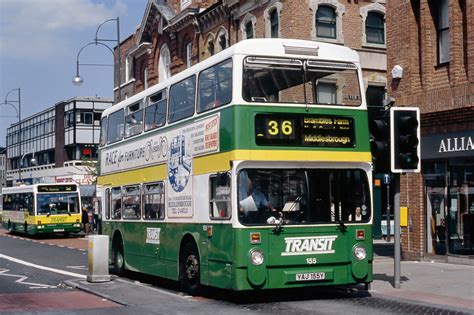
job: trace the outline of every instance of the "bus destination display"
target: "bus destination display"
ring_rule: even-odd
[[[74,185],[42,185],[44,186],[37,186],[38,192],[71,192],[76,191],[76,186]]]
[[[256,141],[257,145],[278,145],[293,146],[297,145],[323,147],[331,147],[350,148],[355,146],[354,118],[350,117],[331,115],[310,115],[282,114],[257,114],[255,118],[255,123]]]

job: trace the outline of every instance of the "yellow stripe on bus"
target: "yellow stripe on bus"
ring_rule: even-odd
[[[371,156],[370,152],[352,152],[330,151],[299,151],[277,150],[266,151],[260,150],[235,150],[227,152],[197,157],[193,159],[193,172],[195,175],[221,171],[225,171],[230,169],[230,165],[229,161],[234,160],[273,161],[310,161],[333,162],[371,162]],[[167,172],[166,163],[161,165],[153,166],[116,173],[102,176],[98,178],[98,184],[107,186],[112,185],[125,185],[133,183],[149,182],[153,181],[162,180],[167,177]]]

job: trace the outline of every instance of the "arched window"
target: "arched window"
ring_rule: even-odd
[[[270,12],[270,32],[271,38],[278,38],[279,36],[279,20],[278,13],[277,9],[275,9]]]
[[[171,76],[170,69],[171,60],[170,53],[168,46],[165,44],[161,47],[160,52],[160,57],[158,67],[159,78],[159,82],[163,82]]]
[[[246,39],[250,39],[254,37],[253,32],[253,25],[252,21],[250,21],[245,24],[245,33]]]
[[[187,68],[191,67],[192,65],[192,42],[188,42],[185,46],[186,64]]]
[[[255,34],[256,18],[255,16],[249,13],[248,12],[242,20],[241,19],[240,30],[242,35],[241,35],[243,39],[247,39],[256,38]]]
[[[369,12],[367,16],[365,25],[366,29],[366,37],[367,43],[380,44],[385,44],[385,28],[384,17],[382,14],[375,12]]]
[[[318,37],[336,39],[337,30],[336,29],[337,26],[336,21],[336,15],[335,11],[332,7],[326,6],[319,6],[316,15],[316,36]]]
[[[217,34],[215,41],[214,47],[216,50],[216,52],[219,52],[227,48],[228,44],[228,30],[223,27],[221,27]]]

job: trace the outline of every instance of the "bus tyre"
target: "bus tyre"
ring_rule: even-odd
[[[181,289],[191,295],[197,295],[201,292],[200,275],[200,268],[199,255],[196,247],[193,243],[187,242],[180,252],[180,265],[179,278]]]
[[[114,273],[118,276],[123,276],[125,272],[124,263],[124,257],[123,246],[121,242],[118,242],[114,245],[113,250],[113,256],[114,260],[113,269]]]

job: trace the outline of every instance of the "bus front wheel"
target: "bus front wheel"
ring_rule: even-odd
[[[192,295],[197,295],[201,292],[200,275],[200,268],[199,255],[196,246],[193,244],[195,243],[187,242],[181,251],[180,256],[180,266],[179,279],[182,290]]]
[[[124,263],[124,259],[123,246],[121,242],[118,242],[114,245],[113,250],[114,265],[113,269],[115,274],[119,276],[123,276],[125,272]]]

